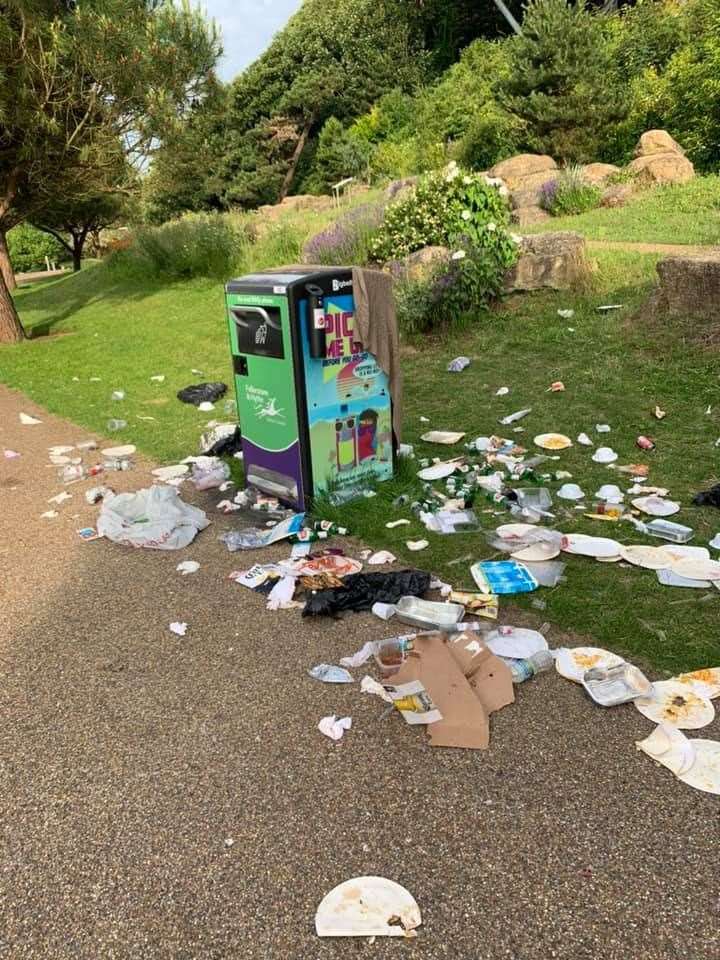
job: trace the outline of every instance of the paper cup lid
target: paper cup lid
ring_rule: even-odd
[[[606,447],[599,447],[596,451],[592,458],[593,461],[605,464],[613,462],[618,459],[618,455],[612,448]]]
[[[583,499],[585,495],[581,488],[576,483],[566,483],[557,491],[557,496],[563,499],[576,500]]]
[[[595,496],[599,499],[607,501],[616,501],[618,502],[624,499],[624,495],[618,486],[613,484],[605,484],[596,492]]]

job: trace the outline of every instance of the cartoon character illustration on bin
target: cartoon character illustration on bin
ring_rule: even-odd
[[[357,466],[357,437],[356,418],[352,416],[345,416],[335,421],[337,467],[339,472],[350,470]]]
[[[376,459],[378,446],[377,430],[378,418],[377,412],[371,409],[367,409],[360,413],[357,439],[358,453],[358,459],[360,463],[370,460]]]

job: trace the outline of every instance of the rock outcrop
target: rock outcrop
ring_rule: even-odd
[[[504,286],[505,292],[522,292],[548,288],[560,290],[581,288],[587,284],[590,276],[590,266],[586,252],[586,244],[584,238],[578,234],[570,232],[556,232],[521,237],[520,255],[516,264],[508,273]]]
[[[659,261],[656,267],[659,279],[659,287],[652,301],[653,311],[662,315],[687,319],[701,319],[715,321],[720,321],[720,245],[715,253],[694,257],[670,257]]]
[[[396,280],[419,280],[425,277],[430,273],[440,264],[450,262],[451,251],[446,246],[428,246],[410,254],[401,260],[388,261],[383,268],[390,272]]]
[[[679,144],[664,130],[652,130],[641,135],[635,150],[635,159],[630,163],[628,168],[635,176],[638,182],[646,186],[681,183],[685,183],[694,177],[694,166],[688,159]]]
[[[583,177],[588,183],[596,185],[602,184],[612,175],[620,172],[620,168],[612,164],[598,162],[588,164],[583,167]]]

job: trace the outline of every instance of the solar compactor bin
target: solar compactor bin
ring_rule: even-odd
[[[226,283],[226,300],[246,483],[302,511],[308,508],[313,497],[324,492],[363,487],[369,482],[385,480],[393,475],[395,446],[392,425],[392,402],[389,380],[372,355],[355,338],[352,270],[348,268],[288,267],[245,276]]]

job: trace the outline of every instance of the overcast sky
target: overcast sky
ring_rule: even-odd
[[[301,5],[302,0],[202,0],[208,15],[216,20],[222,30],[224,53],[219,70],[222,79],[229,81],[266,49],[272,37]]]

